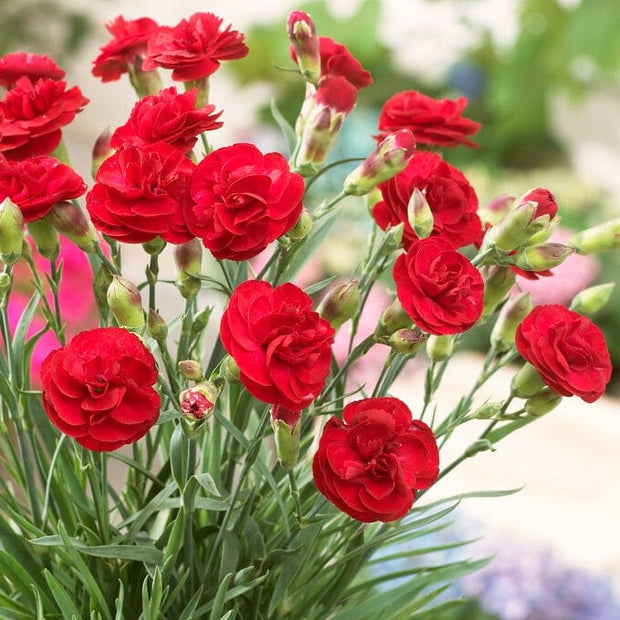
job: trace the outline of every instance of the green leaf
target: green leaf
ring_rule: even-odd
[[[271,100],[270,107],[271,112],[274,119],[281,131],[285,139],[287,146],[289,156],[294,150],[296,145],[297,139],[295,132],[293,128],[282,114],[280,111],[274,98]]]
[[[118,585],[119,587],[118,591],[118,595],[115,602],[115,606],[116,612],[114,620],[123,620],[124,591],[123,581],[119,579]]]
[[[44,569],[43,573],[53,597],[57,604],[64,619],[69,620],[77,619],[81,618],[81,614],[75,605],[71,596],[67,593],[63,587],[53,574],[48,569]]]
[[[12,344],[13,356],[15,360],[20,360],[23,366],[16,369],[20,374],[16,379],[18,385],[23,385],[24,378],[29,371],[29,362],[24,354],[24,348],[27,340],[26,336],[31,323],[38,306],[41,296],[38,292],[34,292],[27,305],[21,315],[14,332]]]
[[[292,582],[300,568],[307,560],[314,543],[324,524],[319,522],[309,525],[297,535],[291,546],[295,545],[299,545],[300,549],[299,553],[288,556],[282,565],[281,570],[270,600],[268,608],[268,617],[272,617],[282,598]]]
[[[141,562],[152,564],[160,564],[163,558],[162,552],[154,546],[126,544],[128,545],[114,544],[95,546],[89,546],[76,539],[63,538],[59,535],[52,535],[30,540],[31,544],[48,547],[53,546],[62,546],[68,543],[71,547],[89,556]]]
[[[310,233],[298,248],[288,264],[280,281],[293,281],[295,277],[300,270],[308,261],[310,257],[315,255],[318,249],[328,238],[338,219],[339,210],[335,208],[317,221]]]
[[[18,408],[16,396],[13,390],[13,386],[9,383],[8,379],[4,374],[0,374],[0,396],[6,405],[7,409],[12,416],[16,414],[18,410]]]
[[[182,611],[179,616],[178,620],[192,620],[196,617],[195,615],[195,611],[202,595],[203,586],[201,585]]]
[[[225,596],[230,582],[234,574],[230,573],[220,580],[220,585],[213,600],[213,606],[208,620],[220,620],[226,599]]]
[[[4,551],[0,551],[0,573],[11,582],[19,594],[21,598],[27,600],[32,607],[35,605],[34,596],[32,592],[32,587],[35,583],[34,578],[10,555]]]
[[[221,550],[221,560],[219,574],[219,578],[220,582],[227,574],[235,572],[237,567],[240,555],[240,542],[236,535],[231,530],[225,530],[223,533],[223,538]]]
[[[180,490],[184,488],[188,478],[189,462],[189,451],[188,439],[185,434],[181,424],[177,424],[172,434],[170,442],[170,463],[172,475]]]

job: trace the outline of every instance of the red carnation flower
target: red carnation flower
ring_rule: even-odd
[[[325,425],[313,463],[314,480],[318,490],[338,508],[356,520],[364,522],[393,521],[405,515],[413,504],[416,491],[429,488],[437,479],[439,471],[439,452],[433,432],[424,422],[412,419],[412,414],[406,404],[396,398],[385,397],[366,399],[350,403],[344,408],[342,421],[334,415]]]
[[[285,158],[279,153],[262,154],[253,144],[239,143],[228,147],[220,148],[207,155],[198,166],[191,185],[193,204],[188,204],[185,210],[185,218],[190,232],[201,239],[204,245],[217,259],[246,260],[259,254],[270,243],[290,230],[301,215],[304,184],[302,177],[291,171]]]
[[[346,78],[348,82],[357,89],[369,86],[372,82],[372,78],[370,73],[362,67],[361,63],[356,59],[344,45],[336,42],[328,37],[322,36],[318,38],[321,69],[320,71],[321,77],[332,76],[340,76]],[[297,52],[292,44],[289,49],[290,57],[298,64]],[[301,15],[306,15],[300,12]]]
[[[32,53],[18,52],[7,54],[0,59],[0,85],[8,89],[12,88],[19,78],[26,77],[34,82],[41,78],[48,78],[54,80],[61,80],[65,75],[65,71],[60,68],[53,59],[45,55],[40,55]]]
[[[41,374],[43,406],[52,423],[87,449],[98,451],[111,451],[142,438],[158,419],[160,407],[160,397],[152,386],[157,380],[158,374],[154,358],[136,335],[122,328],[98,328],[82,332],[73,338],[69,344],[51,352],[42,363]]]
[[[61,128],[70,123],[88,102],[77,86],[67,90],[65,81],[42,78],[33,84],[26,76],[18,79],[13,89],[7,92],[0,104],[0,152],[10,159],[22,159],[39,155],[47,155],[57,147],[62,137]]]
[[[240,380],[250,393],[263,402],[281,406],[292,411],[298,411],[306,407],[321,393],[331,366],[331,346],[335,332],[329,323],[313,311],[311,298],[294,284],[286,283],[275,288],[265,281],[251,280],[243,283],[235,289],[221,320],[220,335],[223,346],[236,362],[240,370]]]
[[[484,283],[480,273],[465,256],[454,250],[446,240],[435,237],[429,237],[412,244],[406,254],[401,254],[396,261],[393,270],[393,277],[396,284],[397,297],[404,309],[420,329],[435,335],[444,335],[460,333],[472,327],[481,316],[483,308]]]
[[[145,145],[161,142],[167,143],[185,153],[191,151],[200,133],[220,128],[223,123],[218,121],[221,112],[214,113],[215,108],[212,104],[201,108],[195,108],[197,90],[193,89],[178,94],[175,87],[162,90],[158,95],[145,96],[136,103],[127,122],[122,126],[116,129],[111,139],[110,146],[116,149],[126,142],[137,145]]]
[[[158,28],[157,22],[147,17],[134,20],[126,20],[121,15],[114,20],[106,24],[106,28],[112,35],[112,40],[100,49],[100,53],[93,62],[92,74],[105,82],[117,80],[125,73],[136,66],[136,64],[140,65],[146,53],[148,39]]]
[[[86,185],[81,177],[68,166],[49,156],[32,157],[21,161],[11,161],[0,156],[0,201],[8,197],[20,208],[25,222],[29,222],[41,219],[59,202],[79,197],[86,191]]]
[[[482,224],[477,213],[478,201],[475,191],[461,172],[446,162],[437,154],[417,150],[406,168],[394,177],[378,186],[384,198],[373,207],[373,216],[378,225],[384,229],[404,222],[403,246],[406,250],[418,237],[409,223],[407,211],[408,204],[415,188],[420,189],[428,203],[434,218],[433,235],[442,237],[457,248],[472,244],[480,244],[482,237]]]
[[[398,92],[386,101],[379,116],[378,127],[382,134],[377,138],[382,138],[385,133],[389,133],[399,129],[409,129],[413,132],[418,143],[446,146],[455,146],[462,144],[472,147],[478,146],[467,137],[479,131],[481,124],[462,116],[462,112],[467,104],[467,99],[462,97],[455,100],[447,99],[436,100],[415,90]]]
[[[345,77],[350,83],[358,89],[369,86],[372,82],[372,78],[370,73],[362,67],[361,63],[356,59],[344,45],[336,42],[331,37],[319,37],[319,50],[321,58],[321,76],[333,75],[337,75]]]
[[[129,243],[144,243],[158,236],[171,243],[181,243],[191,239],[183,218],[183,206],[190,199],[189,187],[195,166],[181,151],[162,142],[143,147],[125,144],[114,154],[103,162],[97,171],[96,182],[86,197],[86,206],[95,227],[112,238]]]
[[[194,13],[189,19],[183,19],[174,27],[160,27],[154,37],[149,40],[147,57],[142,67],[147,70],[159,67],[173,70],[172,79],[180,81],[192,81],[208,77],[219,68],[220,61],[238,59],[247,55],[249,50],[244,42],[244,34],[232,29],[230,25],[222,30],[222,19],[209,12],[205,13]]]
[[[558,304],[536,306],[517,328],[515,342],[517,349],[522,357],[534,366],[547,386],[560,395],[567,396],[577,395],[586,402],[593,402],[602,396],[610,379],[612,370],[609,354],[604,336],[600,329],[587,318]]]

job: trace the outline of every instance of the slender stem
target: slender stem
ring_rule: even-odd
[[[108,270],[113,274],[119,275],[120,273],[119,269],[106,257],[99,243],[95,243],[95,252],[98,257]]]
[[[266,408],[260,423],[250,443],[246,452],[246,457],[236,486],[228,507],[224,515],[205,568],[204,574],[209,575],[211,573],[229,521],[235,508],[241,491],[249,471],[253,465],[258,453],[263,436],[269,423],[270,415],[270,409]]]
[[[149,309],[155,311],[156,309],[155,297],[156,293],[156,288],[159,272],[158,254],[153,254],[151,257],[149,266],[147,269],[147,279],[149,287]]]
[[[61,275],[56,263],[56,257],[49,259],[52,284],[52,292],[54,303],[54,318],[57,329],[54,329],[60,344],[64,346],[65,342],[65,338],[61,315],[60,311],[59,294],[58,295],[59,290]]]
[[[351,365],[366,353],[376,344],[373,335],[370,335],[357,346],[349,355],[343,365],[332,379],[326,388],[325,387],[322,394],[315,402],[315,406],[318,406],[323,403],[339,381],[347,371]]]
[[[291,495],[294,502],[296,516],[298,523],[303,524],[302,509],[301,505],[299,489],[298,489],[294,473],[292,468],[287,470]]]
[[[325,203],[321,205],[313,212],[313,216],[316,221],[324,216],[335,206],[345,198],[348,196],[345,192],[340,192],[340,193]]]

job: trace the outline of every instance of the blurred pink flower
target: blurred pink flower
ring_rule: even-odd
[[[96,327],[97,323],[96,303],[92,289],[92,271],[86,254],[71,242],[61,236],[58,262],[63,261],[62,279],[59,290],[59,300],[62,319],[66,324],[66,336],[69,340],[80,331]],[[13,271],[14,288],[9,301],[8,313],[11,332],[15,330],[18,322],[34,291],[31,274],[24,260],[17,262]],[[48,331],[40,337],[33,350],[30,368],[31,384],[35,387],[40,387],[39,371],[41,363],[48,353],[61,345],[52,331]],[[31,241],[33,259],[40,275],[50,273],[49,262],[38,253]],[[34,316],[27,333],[28,338],[45,328],[46,322],[39,310]],[[53,304],[52,294],[47,287],[47,297],[49,304]]]

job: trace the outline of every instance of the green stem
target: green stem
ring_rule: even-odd
[[[350,353],[345,362],[324,390],[322,394],[315,402],[315,406],[318,406],[325,402],[331,392],[339,381],[347,371],[351,365],[365,354],[376,344],[373,335],[370,335],[364,340]]]
[[[287,470],[287,471],[291,496],[293,500],[295,507],[296,518],[298,523],[303,524],[304,522],[302,515],[302,509],[301,505],[299,489],[298,489],[294,473],[292,468]]]
[[[312,214],[315,222],[324,216],[335,206],[345,198],[347,197],[347,194],[343,191],[325,203],[319,206]]]
[[[120,275],[119,268],[112,263],[105,255],[101,248],[100,244],[96,243],[95,246],[95,253],[101,261],[112,274]]]
[[[258,455],[264,434],[270,419],[270,408],[266,408],[260,423],[246,451],[246,457],[236,486],[228,507],[224,515],[205,568],[204,575],[210,575],[211,573],[229,521],[235,509],[240,493],[245,482],[246,478]]]
[[[57,269],[56,258],[54,257],[49,259],[50,265],[51,279],[53,284],[51,286],[54,303],[54,318],[56,325],[55,332],[61,345],[64,346],[65,342],[64,328],[62,324],[58,291],[59,291],[61,275],[59,270]]]
[[[149,309],[155,311],[156,309],[156,303],[155,299],[156,293],[156,288],[159,272],[158,254],[153,254],[150,259],[150,263],[147,269],[147,279],[149,287]]]

